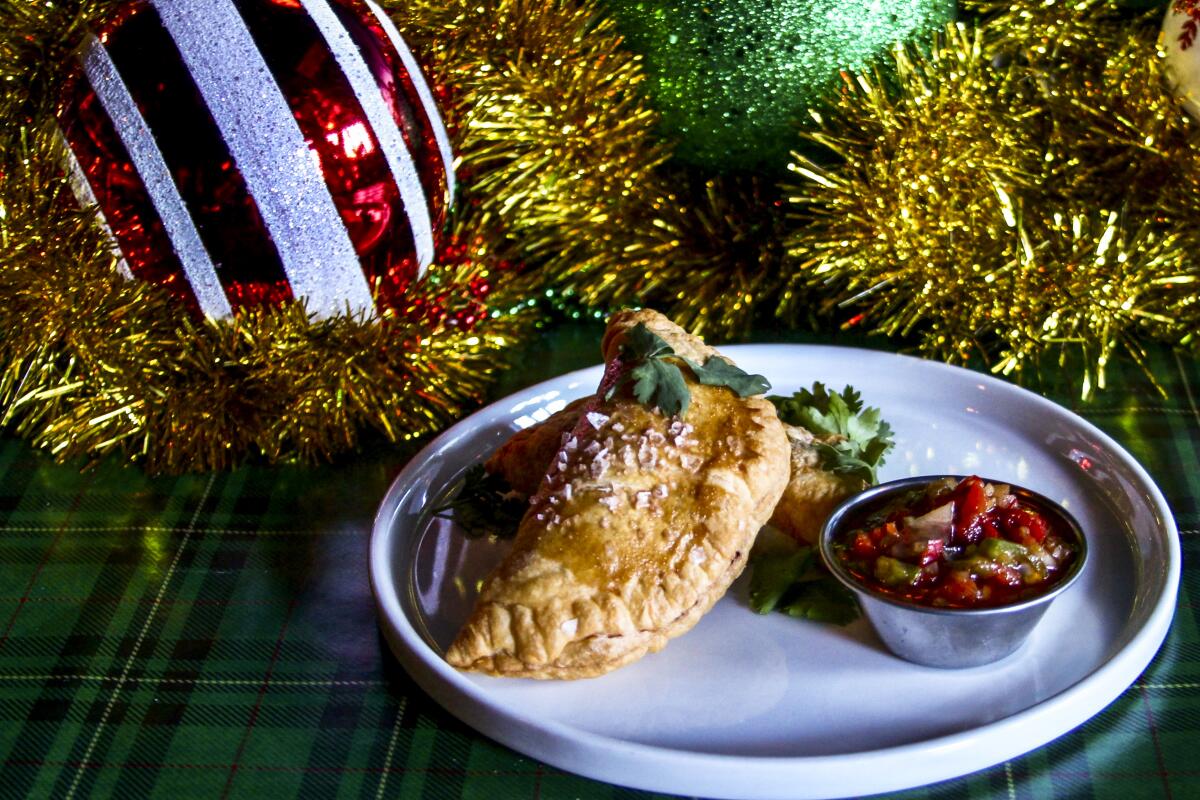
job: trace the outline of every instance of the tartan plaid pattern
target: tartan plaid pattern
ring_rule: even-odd
[[[57,466],[19,441],[0,440],[0,798],[48,797],[645,798],[652,795],[590,781],[527,759],[478,735],[433,704],[398,667],[378,635],[367,578],[367,542],[375,506],[404,458],[395,452],[369,452],[350,463],[316,470],[248,468],[224,474],[155,479],[111,462],[81,473],[78,465]],[[1192,755],[1200,728],[1200,646],[1193,603],[1200,586],[1200,363],[1157,350],[1150,360],[1169,397],[1159,398],[1131,364],[1116,364],[1110,389],[1089,405],[1062,401],[1109,432],[1145,464],[1172,504],[1184,546],[1184,578],[1175,622],[1162,652],[1130,689],[1095,718],[1043,748],[987,771],[896,795],[905,798],[1179,798],[1200,795],[1200,772]],[[521,374],[525,383],[591,361],[592,337],[576,354],[556,359],[531,358]]]

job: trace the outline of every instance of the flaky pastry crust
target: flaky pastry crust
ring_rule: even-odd
[[[740,575],[756,533],[769,518],[788,481],[790,448],[772,405],[762,397],[740,398],[729,388],[698,385],[688,377],[692,401],[685,419],[667,417],[621,394],[606,402],[601,391],[584,405],[575,427],[563,438],[519,528],[512,550],[484,583],[471,616],[445,655],[456,667],[488,674],[537,678],[579,678],[600,675],[662,648],[669,639],[690,629]],[[611,384],[623,368],[617,354],[623,333],[641,322],[683,355],[700,363],[717,353],[654,311],[614,314],[602,342],[607,366],[601,389]]]
[[[821,468],[819,453],[815,446],[819,440],[830,444],[839,437],[834,436],[818,438],[806,429],[784,424],[784,429],[788,439],[790,452],[790,477],[784,493],[771,517],[770,524],[800,542],[812,545],[817,543],[821,528],[836,507],[845,499],[864,490],[867,484],[861,478],[850,475],[840,475]]]

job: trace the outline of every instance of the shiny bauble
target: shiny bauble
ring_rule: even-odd
[[[404,289],[433,259],[454,183],[449,141],[432,91],[390,19],[369,0],[136,0],[119,5],[116,13],[88,36],[62,101],[59,118],[76,193],[83,203],[95,206],[120,255],[119,268],[133,278],[160,283],[198,313],[211,318],[228,317],[244,306],[301,300],[315,317],[376,314],[403,303]]]
[[[863,66],[898,42],[927,34],[955,17],[955,0],[889,0],[885,2],[857,2],[842,0],[604,0],[631,49],[643,56],[648,75],[647,90],[652,105],[661,113],[663,135],[677,142],[676,158],[717,171],[756,167],[779,167],[796,144],[795,126],[807,117],[807,110],[837,84],[839,70]]]

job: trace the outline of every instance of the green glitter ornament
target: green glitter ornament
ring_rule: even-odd
[[[835,85],[840,70],[864,65],[899,41],[938,29],[955,16],[955,0],[708,0],[702,2],[671,0],[605,0],[631,50],[643,55],[648,76],[646,91],[662,117],[662,134],[677,142],[676,157],[684,162],[720,171],[742,168],[779,168],[796,143],[795,126],[807,118],[806,110]]]

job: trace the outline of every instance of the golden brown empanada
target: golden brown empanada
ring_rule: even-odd
[[[535,493],[566,436],[574,429],[590,397],[577,399],[542,422],[517,432],[485,462],[486,472],[501,476],[515,492],[528,496]]]
[[[823,524],[837,506],[845,499],[864,490],[868,484],[857,476],[833,473],[822,468],[815,444],[820,441],[830,445],[840,436],[816,437],[807,429],[784,424],[790,448],[790,477],[786,488],[770,520],[771,525],[802,543],[816,544]]]
[[[835,436],[817,437],[804,428],[783,424],[790,448],[790,472],[788,484],[769,521],[771,525],[800,542],[815,545],[824,522],[841,501],[866,489],[866,482],[854,475],[841,475],[823,469],[815,445],[818,441],[831,444],[840,437]],[[581,398],[541,423],[517,433],[487,461],[486,469],[505,478],[514,490],[527,495],[535,491],[540,476],[544,474],[555,455],[565,431],[570,431],[578,420],[589,398]]]
[[[789,445],[772,405],[761,397],[740,398],[729,388],[696,384],[685,368],[692,400],[685,419],[665,416],[622,393],[605,402],[602,392],[585,403],[579,420],[560,447],[519,528],[512,550],[484,583],[471,616],[445,655],[457,667],[489,674],[541,678],[579,678],[599,675],[662,648],[670,638],[689,630],[739,576],[758,530],[768,519],[788,481]],[[611,318],[603,343],[606,366],[602,387],[611,386],[624,368],[617,356],[623,334],[641,322],[685,356],[701,364],[716,352],[653,311],[622,312]]]

